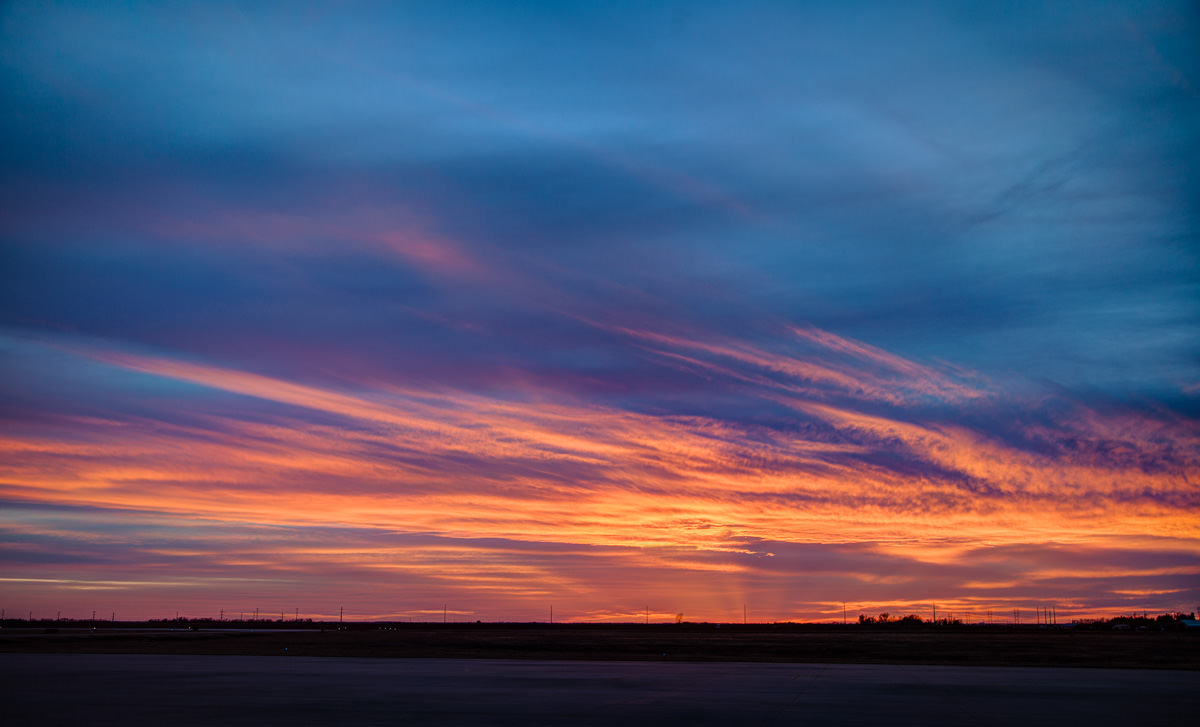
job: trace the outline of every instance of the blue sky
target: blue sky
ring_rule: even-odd
[[[797,467],[793,439],[849,448],[817,459],[889,481],[899,529],[928,539],[902,495],[936,481],[951,512],[982,492],[1011,509],[1061,513],[1076,496],[1155,503],[1164,524],[1136,526],[1114,514],[1089,537],[1194,537],[1200,337],[1197,201],[1200,197],[1200,15],[1191,3],[657,3],[139,4],[14,2],[0,10],[0,407],[15,449],[3,501],[15,509],[49,505],[131,511],[130,532],[162,513],[97,473],[167,466],[138,442],[218,438],[250,456],[260,444],[247,427],[288,420],[293,428],[402,426],[375,409],[427,391],[448,423],[473,410],[497,432],[515,424],[492,407],[516,401],[543,424],[538,407],[571,409],[569,427],[583,427],[582,410],[646,417],[682,437],[717,431],[740,463],[762,455],[766,474]],[[493,442],[422,464],[424,488],[446,486],[470,460],[473,472],[511,472]],[[116,461],[81,469],[31,454],[90,442],[98,420],[124,428],[104,445]],[[946,460],[938,447],[1011,447],[1010,460],[1041,457],[1020,476]],[[587,475],[562,447],[550,470],[591,492],[630,476],[617,454]],[[410,522],[396,514],[388,532],[465,536],[452,503]],[[737,538],[794,545],[807,537],[732,514],[720,526]],[[1055,520],[1043,531],[995,538],[1005,546],[1079,542],[1082,533]],[[629,544],[620,537],[567,527],[538,541]],[[676,461],[674,475],[642,470],[645,491],[665,494],[687,468]],[[1112,475],[1102,487],[1072,479],[1080,458]],[[392,461],[378,441],[349,459],[376,469]],[[764,496],[759,478],[739,469],[737,491],[746,503]],[[650,425],[616,417],[608,423],[637,442]],[[477,536],[521,539],[521,529],[490,522]],[[305,475],[340,492],[327,460]],[[241,471],[219,486],[256,492],[252,475]],[[319,525],[366,527],[356,511]],[[112,498],[80,496],[99,477]],[[1045,476],[1051,493],[1016,492]],[[906,426],[949,438],[936,447]],[[512,504],[540,491],[512,486]],[[250,510],[228,518],[255,528]]]
[[[992,371],[1022,370],[1070,386],[1145,390],[1164,397],[1196,381],[1196,210],[1197,106],[1194,8],[1079,4],[972,12],[929,4],[910,9],[853,6],[705,4],[644,9],[616,4],[507,7],[429,4],[380,8],[277,6],[26,6],[7,10],[4,67],[8,255],[27,238],[52,236],[56,246],[97,247],[116,240],[153,266],[165,232],[137,228],[148,215],[196,222],[228,209],[251,214],[324,214],[333,209],[369,208],[385,218],[423,218],[433,230],[520,266],[540,262],[591,273],[595,284],[629,285],[700,318],[741,330],[745,319],[769,316],[806,321],[924,357],[943,357]],[[62,264],[123,268],[106,245],[98,261],[65,254]]]

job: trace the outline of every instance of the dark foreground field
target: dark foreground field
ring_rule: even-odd
[[[952,725],[1101,726],[1195,725],[1200,706],[1194,671],[1047,668],[663,662],[425,659],[73,654],[0,654],[0,698],[4,725],[223,725],[442,725],[688,725],[694,727],[741,725],[887,725],[893,727]]]
[[[352,629],[187,630],[113,629],[0,629],[0,653],[179,654],[285,656],[582,660],[925,664],[993,666],[1042,666],[1200,670],[1200,632],[1135,632],[985,628],[901,630],[863,627],[811,627],[787,625],[643,625],[401,624],[386,628],[357,625]]]

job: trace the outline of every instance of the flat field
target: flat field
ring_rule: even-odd
[[[221,655],[417,658],[835,663],[1134,668],[1200,670],[1200,632],[1128,632],[991,627],[927,628],[908,630],[851,626],[687,624],[679,625],[471,624],[356,624],[351,627],[230,629],[201,626],[198,630],[135,628],[5,628],[0,631],[0,653],[59,653]]]

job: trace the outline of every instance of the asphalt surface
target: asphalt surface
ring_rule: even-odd
[[[1055,725],[1200,725],[1200,675],[1193,671],[839,664],[688,663],[495,660],[73,654],[0,654],[0,714],[5,725],[310,725],[314,724],[497,725],[561,724],[566,725],[830,725]]]

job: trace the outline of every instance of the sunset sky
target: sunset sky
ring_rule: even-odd
[[[145,618],[250,613],[429,620],[547,620],[674,620],[823,620],[883,612],[1003,619],[1055,604],[1059,618],[1200,607],[1200,10],[1195,2],[915,3],[28,3],[0,5],[0,604],[9,616]]]

